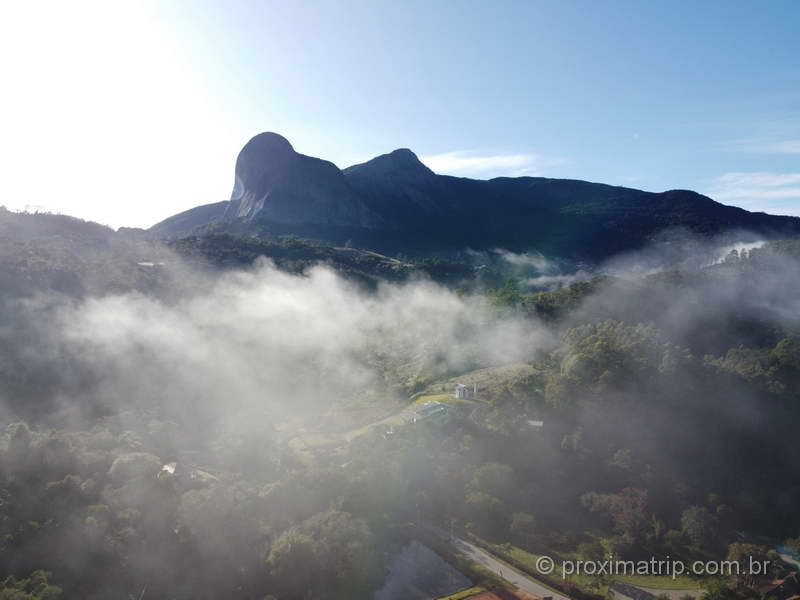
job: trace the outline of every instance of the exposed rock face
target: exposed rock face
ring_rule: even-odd
[[[768,236],[800,233],[800,219],[755,213],[721,204],[694,192],[679,190],[657,193],[582,181],[538,177],[500,178],[484,181],[435,174],[408,149],[399,149],[341,171],[330,162],[297,153],[286,139],[276,133],[263,133],[249,140],[237,158],[233,193],[230,201],[199,207],[167,219],[149,230],[158,235],[176,236],[211,230],[249,235],[294,234],[341,244],[348,240],[357,246],[385,253],[406,252],[419,253],[500,247],[516,250],[535,249],[552,255],[597,259],[639,247],[660,230],[676,227],[706,235],[739,228]]]
[[[273,133],[263,133],[251,139],[244,147],[237,158],[235,173],[235,183],[230,202],[225,213],[225,219],[242,219],[250,221],[269,221],[287,224],[307,224],[373,228],[381,223],[380,217],[368,209],[346,180],[343,174],[333,163],[296,153],[289,142],[280,135]]]

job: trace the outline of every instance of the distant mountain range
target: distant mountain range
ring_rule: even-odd
[[[749,212],[737,207],[726,206],[693,191],[675,190],[658,193],[577,180],[526,177],[477,180],[436,174],[405,148],[341,170],[331,162],[297,153],[285,138],[275,133],[262,133],[251,139],[240,152],[236,162],[234,187],[231,200],[200,206],[168,218],[149,229],[156,236],[173,238],[206,233],[232,233],[252,236],[295,235],[343,245],[349,241],[352,245],[392,254],[400,252],[415,254],[501,247],[513,250],[537,250],[546,254],[576,258],[597,259],[641,246],[658,232],[669,228],[709,235],[743,229],[769,238],[800,234],[800,218]]]

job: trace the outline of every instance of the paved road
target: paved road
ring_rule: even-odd
[[[523,574],[505,563],[500,561],[484,550],[458,537],[453,537],[451,541],[456,549],[477,563],[497,574],[507,581],[524,591],[539,597],[551,596],[555,600],[570,600],[569,598],[545,586],[527,575]]]

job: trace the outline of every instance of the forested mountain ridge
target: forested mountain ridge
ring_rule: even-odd
[[[64,215],[41,213],[32,214],[12,212],[0,207],[0,298],[23,297],[45,292],[77,297],[136,291],[156,294],[179,287],[188,267],[219,270],[248,267],[261,257],[272,260],[282,271],[301,273],[316,265],[325,265],[351,280],[372,286],[381,281],[401,281],[413,277],[426,276],[442,282],[454,282],[474,277],[474,266],[435,259],[410,261],[389,257],[373,252],[351,247],[343,247],[291,237],[252,238],[226,234],[212,234],[162,241],[140,230],[123,228],[116,231],[99,224]]]
[[[497,178],[486,181],[435,174],[409,150],[403,148],[342,170],[329,162],[297,153],[286,139],[275,133],[261,133],[248,142],[237,157],[234,188],[229,201],[196,207],[155,224],[149,231],[157,236],[176,237],[211,231],[251,235],[294,234],[340,244],[350,240],[357,246],[385,253],[423,254],[500,247],[516,250],[536,250],[546,254],[593,260],[640,247],[659,231],[675,227],[706,235],[741,229],[767,236],[785,236],[800,232],[800,218],[753,213],[719,203],[694,191],[674,190],[658,193],[583,181],[539,177]]]

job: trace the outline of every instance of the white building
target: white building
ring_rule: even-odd
[[[469,399],[477,397],[477,384],[473,384],[472,389],[465,385],[460,383],[456,383],[454,390],[454,397],[457,399],[463,399],[461,400]]]

